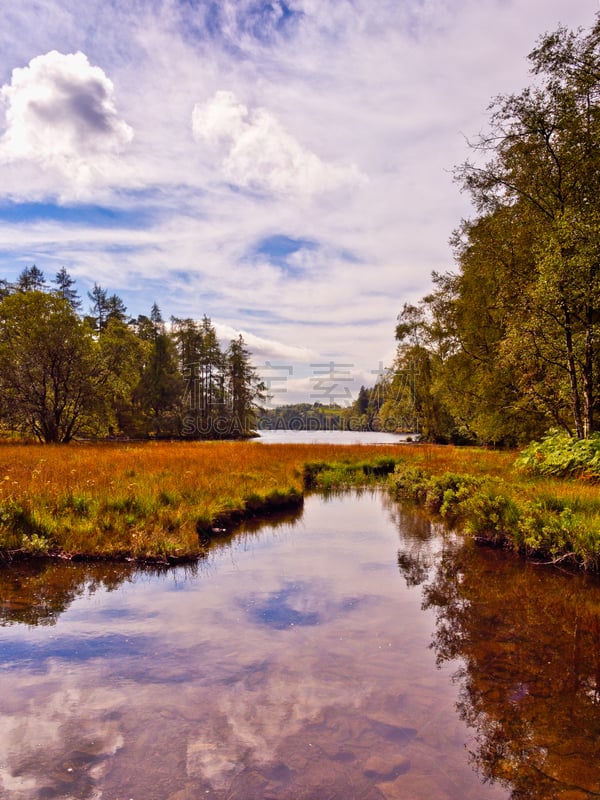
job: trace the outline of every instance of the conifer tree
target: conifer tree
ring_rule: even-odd
[[[24,268],[17,279],[17,290],[23,292],[44,290],[46,283],[44,273],[35,265],[31,265],[33,266]]]
[[[53,282],[56,287],[56,293],[68,301],[72,309],[77,313],[80,309],[82,304],[75,286],[75,282],[64,266],[57,272]]]

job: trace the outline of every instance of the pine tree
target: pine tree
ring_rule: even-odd
[[[98,332],[102,332],[106,327],[110,320],[115,320],[123,323],[127,321],[127,309],[121,298],[117,294],[108,295],[108,291],[95,283],[91,292],[88,292],[88,296],[92,303],[90,310],[90,314],[87,318],[94,329]]]
[[[55,293],[68,301],[72,309],[77,313],[80,309],[82,304],[75,286],[75,281],[69,274],[64,266],[57,272],[53,282],[56,287]]]
[[[17,290],[22,292],[35,291],[41,291],[45,289],[45,285],[46,283],[44,273],[35,265],[24,268],[20,274],[17,281]]]
[[[265,398],[265,386],[260,380],[250,360],[250,354],[241,335],[231,341],[225,357],[226,374],[225,380],[227,406],[231,416],[230,435],[237,437],[249,435],[255,425],[256,413],[256,401]]]

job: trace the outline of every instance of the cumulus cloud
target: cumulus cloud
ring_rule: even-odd
[[[32,59],[27,67],[13,69],[11,83],[3,85],[0,95],[6,109],[5,130],[0,142],[0,161],[7,163],[23,161],[35,163],[44,168],[55,168],[77,183],[88,183],[95,172],[101,172],[108,159],[121,151],[133,137],[133,130],[118,115],[115,104],[113,84],[101,68],[90,64],[86,55],[81,52],[66,54],[52,51]]]
[[[196,140],[206,144],[221,154],[221,167],[224,178],[240,187],[276,193],[289,193],[310,194],[338,189],[344,186],[360,184],[365,178],[354,164],[344,165],[324,162],[316,154],[305,148],[284,128],[276,117],[264,108],[250,109],[236,99],[234,93],[227,91],[219,91],[207,103],[195,105],[192,114],[192,128]]]

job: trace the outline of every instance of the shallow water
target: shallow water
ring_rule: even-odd
[[[5,570],[0,579],[0,797],[15,800],[103,798],[107,800],[232,800],[431,800],[484,800],[511,797],[594,797],[599,792],[600,594],[595,583],[534,568],[462,545],[419,516],[403,510],[377,493],[331,497],[309,496],[301,517],[245,532],[215,548],[197,566],[160,572],[105,565],[65,565]]]

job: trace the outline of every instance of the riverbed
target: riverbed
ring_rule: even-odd
[[[302,513],[243,531],[215,546],[196,565],[165,570],[139,570],[131,565],[83,564],[13,566],[0,573],[0,797],[7,800],[100,800],[397,800],[493,800],[512,797],[576,799],[600,794],[600,591],[596,581],[528,565],[496,552],[479,550],[379,492],[356,492],[332,497],[308,496]]]

